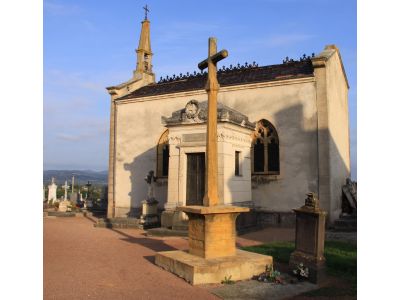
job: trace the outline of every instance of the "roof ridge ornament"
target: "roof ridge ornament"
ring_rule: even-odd
[[[203,76],[207,76],[208,72],[206,71],[200,70],[200,72],[196,71],[191,72],[186,72],[186,74],[180,73],[177,77],[174,73],[170,78],[170,76],[162,77],[162,75],[157,83],[164,83],[182,80],[185,80],[199,77]],[[218,67],[217,74],[224,73],[226,73],[232,71],[233,71],[258,68],[259,66],[254,60],[253,63],[249,63],[245,62],[246,63],[242,65],[239,63],[234,66],[231,64],[228,66],[223,66],[219,68]]]

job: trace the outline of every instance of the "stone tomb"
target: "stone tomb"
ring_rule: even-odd
[[[295,250],[290,256],[289,265],[294,271],[301,262],[309,271],[309,278],[310,282],[317,283],[321,282],[325,276],[325,261],[324,252],[325,230],[325,222],[326,212],[319,209],[319,199],[312,193],[308,193],[305,201],[305,205],[298,209],[294,209],[296,216],[296,227]]]
[[[236,237],[236,218],[242,212],[248,212],[250,208],[226,205],[220,205],[218,194],[218,158],[217,135],[217,95],[219,86],[216,75],[216,63],[228,55],[227,51],[223,50],[217,53],[215,38],[209,38],[209,54],[207,59],[199,64],[199,68],[202,70],[208,67],[208,80],[206,86],[208,94],[208,110],[206,142],[206,171],[205,194],[202,205],[195,205],[183,206],[176,208],[189,216],[189,251],[168,251],[156,253],[155,263],[167,270],[183,278],[192,284],[218,283],[229,276],[232,280],[243,280],[265,271],[266,266],[272,264],[272,257],[238,250],[235,245]]]

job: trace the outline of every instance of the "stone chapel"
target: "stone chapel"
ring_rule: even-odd
[[[281,64],[260,67],[256,63],[219,68],[217,75],[220,86],[218,97],[218,177],[219,200],[224,204],[251,207],[251,213],[245,214],[240,222],[268,225],[294,225],[293,208],[301,207],[308,192],[314,192],[320,200],[320,207],[327,211],[330,224],[340,216],[342,188],[350,174],[350,159],[348,93],[349,86],[339,50],[335,45],[328,45],[317,55],[296,60],[287,59]],[[176,206],[202,205],[204,190],[207,106],[207,95],[205,89],[206,73],[201,72],[164,78],[157,82],[153,71],[150,35],[150,22],[147,17],[143,20],[137,54],[137,63],[132,78],[126,82],[106,88],[111,96],[108,193],[108,218],[139,217],[141,210],[141,202],[146,198],[147,186],[144,178],[153,169],[157,177],[155,193],[159,208],[162,212],[161,222],[163,227],[173,227]]]

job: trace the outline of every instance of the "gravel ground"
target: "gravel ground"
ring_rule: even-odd
[[[116,230],[97,228],[93,227],[93,219],[85,218],[44,218],[44,299],[219,299],[204,288],[192,286],[174,275],[163,270],[154,264],[154,256],[157,251],[184,249],[188,247],[187,240],[180,238],[148,238],[143,235],[144,231],[133,229],[120,229]]]
[[[220,295],[228,299],[240,295],[238,290],[242,290],[247,299],[246,291],[251,290],[258,295],[280,298],[280,291],[271,290],[266,294],[262,294],[262,286],[253,287],[258,284],[248,280],[236,286],[235,292],[228,287],[218,284],[214,285],[194,286],[187,283],[182,279],[160,268],[154,264],[154,256],[157,251],[179,250],[188,249],[187,238],[177,237],[147,237],[144,231],[137,229],[110,229],[93,227],[94,217],[68,218],[44,217],[44,299],[221,299],[210,293],[219,290]],[[282,241],[294,241],[296,231],[292,228],[269,228],[255,232],[244,234],[237,238],[237,246],[247,246]],[[340,240],[356,240],[356,233],[327,233],[327,239]],[[311,287],[302,287],[308,289]]]

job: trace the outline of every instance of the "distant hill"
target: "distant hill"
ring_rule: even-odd
[[[102,185],[107,184],[108,171],[77,170],[43,170],[43,185],[47,185],[51,182],[51,178],[54,177],[57,185],[61,185],[65,183],[65,180],[67,180],[70,185],[73,176],[75,176],[74,180],[75,184],[81,185],[86,184],[89,180],[93,184],[98,184]]]

